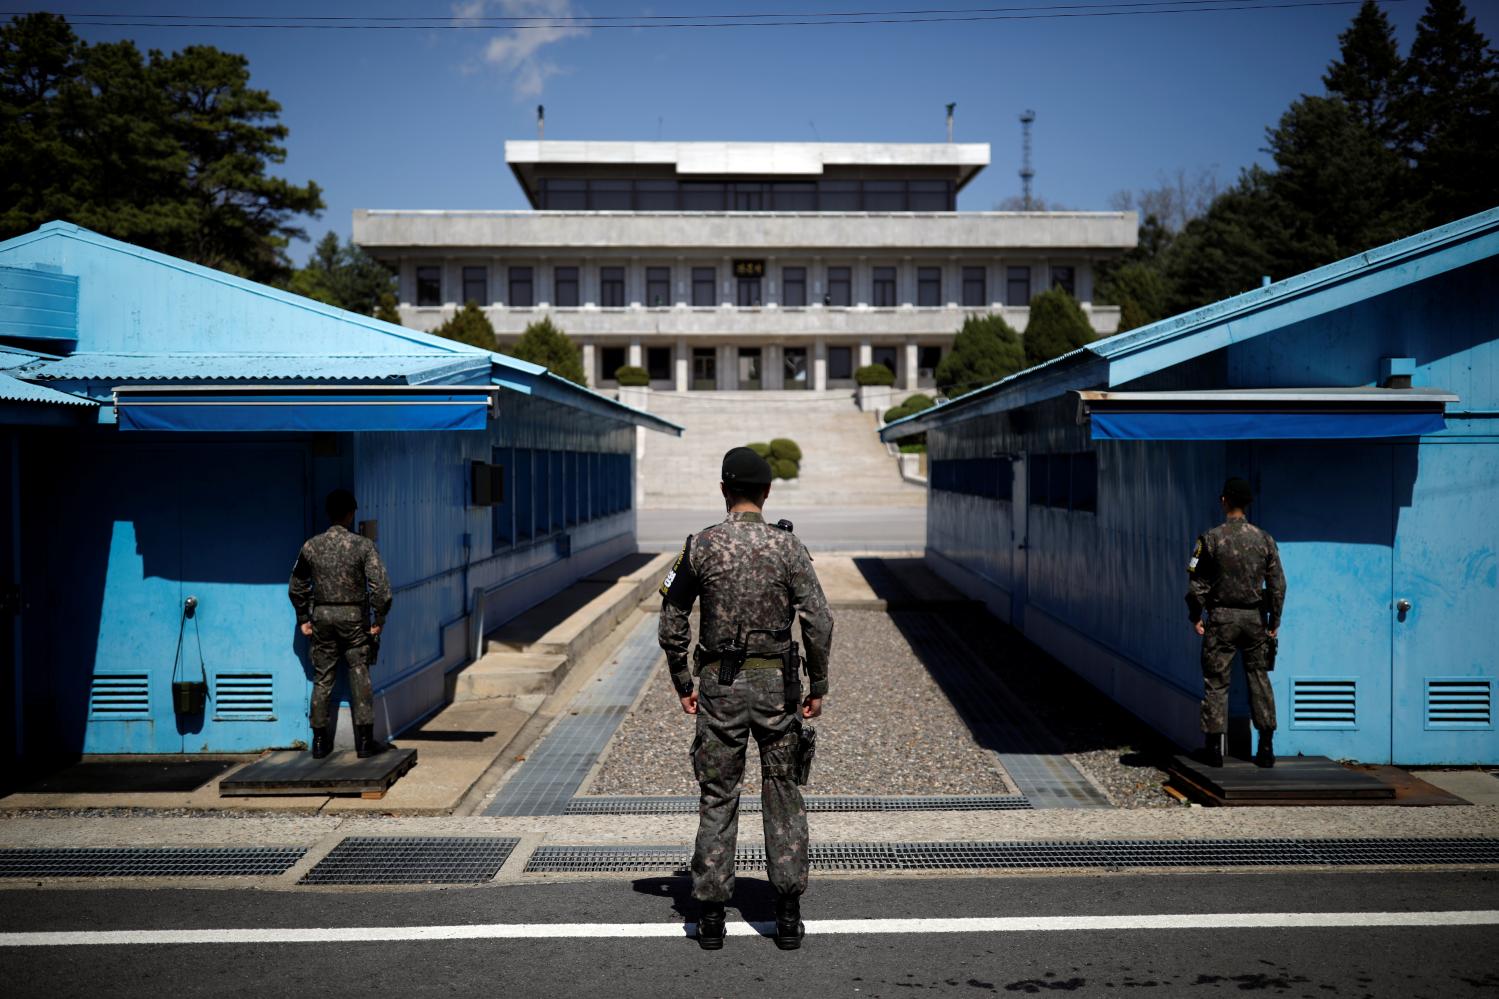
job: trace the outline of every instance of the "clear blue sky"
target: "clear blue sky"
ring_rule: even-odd
[[[254,82],[282,103],[290,134],[283,176],[324,186],[328,210],[307,225],[314,238],[329,228],[347,236],[354,208],[523,208],[523,197],[502,160],[505,138],[534,138],[536,103],[546,104],[549,139],[942,141],[944,103],[957,102],[957,141],[992,143],[992,163],[960,196],[960,208],[980,211],[1019,191],[1020,110],[1035,109],[1036,194],[1074,208],[1105,208],[1113,191],[1151,185],[1162,171],[1215,167],[1225,181],[1263,157],[1263,132],[1301,92],[1322,92],[1321,77],[1355,5],[1164,15],[928,24],[681,30],[600,30],[572,33],[467,30],[317,31],[78,27],[88,40],[131,37],[144,49],[209,44],[248,55]],[[257,4],[77,1],[51,9],[118,12],[388,15],[517,14],[607,15],[953,8],[971,6],[951,0],[772,0],[750,4],[532,0],[463,3],[314,0]],[[1385,3],[1405,50],[1425,0]],[[1499,2],[1467,0],[1491,45],[1499,31]],[[992,0],[997,7],[1099,0]]]

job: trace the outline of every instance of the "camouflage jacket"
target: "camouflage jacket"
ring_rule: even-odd
[[[333,525],[324,532],[306,541],[300,550],[289,581],[289,595],[299,623],[310,620],[313,606],[351,607],[348,616],[352,618],[366,606],[373,612],[375,625],[383,625],[392,603],[392,591],[387,573],[374,542],[339,525]]]
[[[810,684],[809,695],[826,695],[833,620],[807,549],[794,535],[766,523],[759,512],[730,513],[724,521],[705,529],[690,540],[690,555],[685,547],[660,591],[664,597],[658,634],[677,690],[685,695],[693,686],[689,657],[692,639],[690,617],[693,600],[701,598],[700,642],[706,649],[718,649],[742,634],[752,655],[784,651],[787,643],[763,634],[749,635],[751,629],[787,629],[796,615],[801,621],[802,651]]]
[[[1279,628],[1286,590],[1286,582],[1275,541],[1268,533],[1236,516],[1199,537],[1188,565],[1189,587],[1186,598],[1191,620],[1197,623],[1203,611],[1217,607],[1259,609],[1266,614],[1268,628]]]

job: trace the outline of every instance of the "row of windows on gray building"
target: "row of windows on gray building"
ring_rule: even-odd
[[[710,387],[717,382],[719,354],[715,347],[691,348],[691,385],[700,388]],[[828,345],[826,349],[827,377],[831,382],[853,379],[857,347],[853,345]],[[669,346],[649,346],[642,351],[644,365],[652,382],[673,380],[674,349]],[[809,370],[807,348],[787,346],[781,352],[787,387],[793,387],[806,380]],[[760,379],[762,352],[760,347],[743,346],[736,348],[735,358],[740,368],[739,387],[750,387]],[[600,346],[598,350],[598,375],[603,380],[613,380],[618,369],[626,365],[627,348],[623,346]],[[900,376],[900,347],[876,345],[871,348],[871,363],[885,366],[895,375]],[[935,345],[919,345],[917,365],[921,371],[935,371],[942,358],[942,347]]]
[[[951,180],[878,180],[830,179],[819,181],[701,181],[606,179],[548,179],[537,180],[535,201],[537,209],[569,211],[802,212],[950,212],[956,209],[956,185]]]
[[[539,301],[536,268],[529,266],[507,267],[508,294],[504,301],[511,307],[532,307]],[[575,307],[582,305],[581,268],[574,266],[553,267],[552,306]],[[809,268],[801,266],[782,267],[779,305],[790,309],[809,305]],[[959,303],[966,308],[990,305],[988,269],[982,266],[961,267]],[[713,266],[691,267],[689,303],[696,308],[719,306],[718,269]],[[826,290],[821,298],[824,306],[847,307],[854,305],[852,266],[831,266],[826,268]],[[916,268],[916,306],[939,307],[945,304],[942,267],[922,266]],[[627,306],[624,266],[599,267],[599,307],[618,308]],[[419,265],[416,269],[416,305],[426,307],[443,305],[442,268],[438,265]],[[645,267],[645,306],[666,307],[673,304],[670,266]],[[896,266],[873,266],[870,304],[875,307],[895,307],[898,303]],[[489,303],[489,267],[477,265],[461,267],[461,302]],[[1006,303],[1013,306],[1028,305],[1032,296],[1031,267],[1020,265],[1005,268]],[[765,304],[761,276],[737,278],[735,305],[754,308]],[[1076,272],[1073,266],[1053,265],[1050,269],[1051,285],[1076,295]]]

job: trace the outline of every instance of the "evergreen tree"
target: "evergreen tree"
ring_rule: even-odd
[[[294,272],[289,287],[294,292],[337,307],[367,315],[373,315],[387,295],[393,308],[395,278],[389,269],[369,256],[351,241],[340,245],[337,235],[330,231],[317,244],[305,267]]]
[[[203,45],[144,57],[131,41],[84,44],[62,17],[31,12],[0,26],[0,209],[0,238],[9,238],[59,217],[133,243],[257,280],[283,283],[291,274],[285,246],[306,234],[293,220],[324,208],[317,184],[298,186],[269,174],[270,166],[284,162],[286,127],[279,123],[280,106],[265,91],[251,89],[246,58]]]
[[[1143,261],[1131,261],[1111,269],[1099,284],[1097,298],[1101,303],[1114,304],[1121,307],[1121,320],[1118,333],[1142,326],[1166,317],[1169,313],[1168,299],[1169,293],[1165,280],[1158,267]]]
[[[1402,90],[1403,64],[1392,25],[1382,9],[1372,0],[1364,0],[1353,22],[1339,37],[1340,49],[1339,58],[1330,65],[1323,79],[1328,95],[1341,98],[1350,108],[1358,121],[1387,144],[1393,145],[1398,136],[1398,125],[1393,113]]]
[[[587,384],[581,360],[581,352],[565,333],[556,327],[548,317],[528,325],[519,340],[506,352],[520,359],[542,365],[555,374],[581,385]]]
[[[1025,360],[1032,365],[1043,363],[1083,346],[1094,339],[1094,331],[1086,316],[1076,301],[1065,289],[1054,287],[1034,297],[1030,303],[1029,318],[1024,338]]]
[[[476,302],[470,301],[452,317],[431,332],[436,335],[491,351],[496,350],[496,336],[492,325]]]
[[[1405,65],[1404,86],[1400,104],[1402,145],[1414,159],[1416,188],[1424,195],[1428,224],[1434,226],[1499,204],[1499,61],[1460,0],[1429,0]]]
[[[402,325],[401,318],[395,293],[388,290],[380,296],[373,315],[376,319],[396,325]]]
[[[1160,263],[1169,292],[1167,315],[1175,314],[1251,290],[1261,284],[1261,276],[1274,274],[1278,219],[1270,189],[1270,174],[1257,166],[1244,171],[1237,182],[1217,197],[1205,215],[1190,222],[1164,255]]]
[[[938,388],[950,398],[955,398],[1021,370],[1025,365],[1025,353],[1017,333],[1000,315],[968,316],[955,338],[953,346],[941,360],[935,373]]]

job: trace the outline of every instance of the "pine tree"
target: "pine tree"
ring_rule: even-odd
[[[387,291],[381,295],[373,314],[376,319],[396,325],[402,325],[400,312],[398,307],[396,295],[392,292]]]
[[[347,310],[373,316],[385,297],[389,297],[393,306],[395,278],[389,269],[369,256],[351,241],[341,245],[336,234],[330,231],[315,246],[306,266],[293,273],[289,286],[293,292]]]
[[[952,349],[942,358],[935,373],[938,388],[950,398],[955,398],[1021,370],[1025,365],[1025,354],[1018,335],[1000,315],[968,316],[955,338]]]
[[[1415,180],[1428,208],[1427,224],[1434,225],[1489,208],[1499,202],[1499,61],[1460,0],[1429,0],[1405,65],[1404,86],[1399,109],[1403,123],[1400,140],[1415,162]]]
[[[491,351],[496,350],[496,340],[494,328],[476,302],[470,301],[452,317],[431,332],[436,335]]]
[[[1398,127],[1392,113],[1401,93],[1404,68],[1392,25],[1382,9],[1372,0],[1365,0],[1352,23],[1339,37],[1340,48],[1339,59],[1332,63],[1323,78],[1328,94],[1346,102],[1361,123],[1388,144],[1396,142]]]
[[[565,333],[556,327],[548,317],[528,325],[519,340],[506,352],[520,359],[543,365],[554,374],[580,385],[587,384],[581,360],[581,352]]]
[[[1024,338],[1025,359],[1032,365],[1043,363],[1083,346],[1094,339],[1095,334],[1088,319],[1076,301],[1064,288],[1053,288],[1034,297],[1030,303],[1029,318]]]
[[[1118,333],[1163,319],[1168,313],[1168,290],[1164,278],[1155,265],[1141,261],[1132,261],[1111,269],[1098,286],[1097,300],[1101,303],[1118,305],[1121,309],[1121,320]]]

